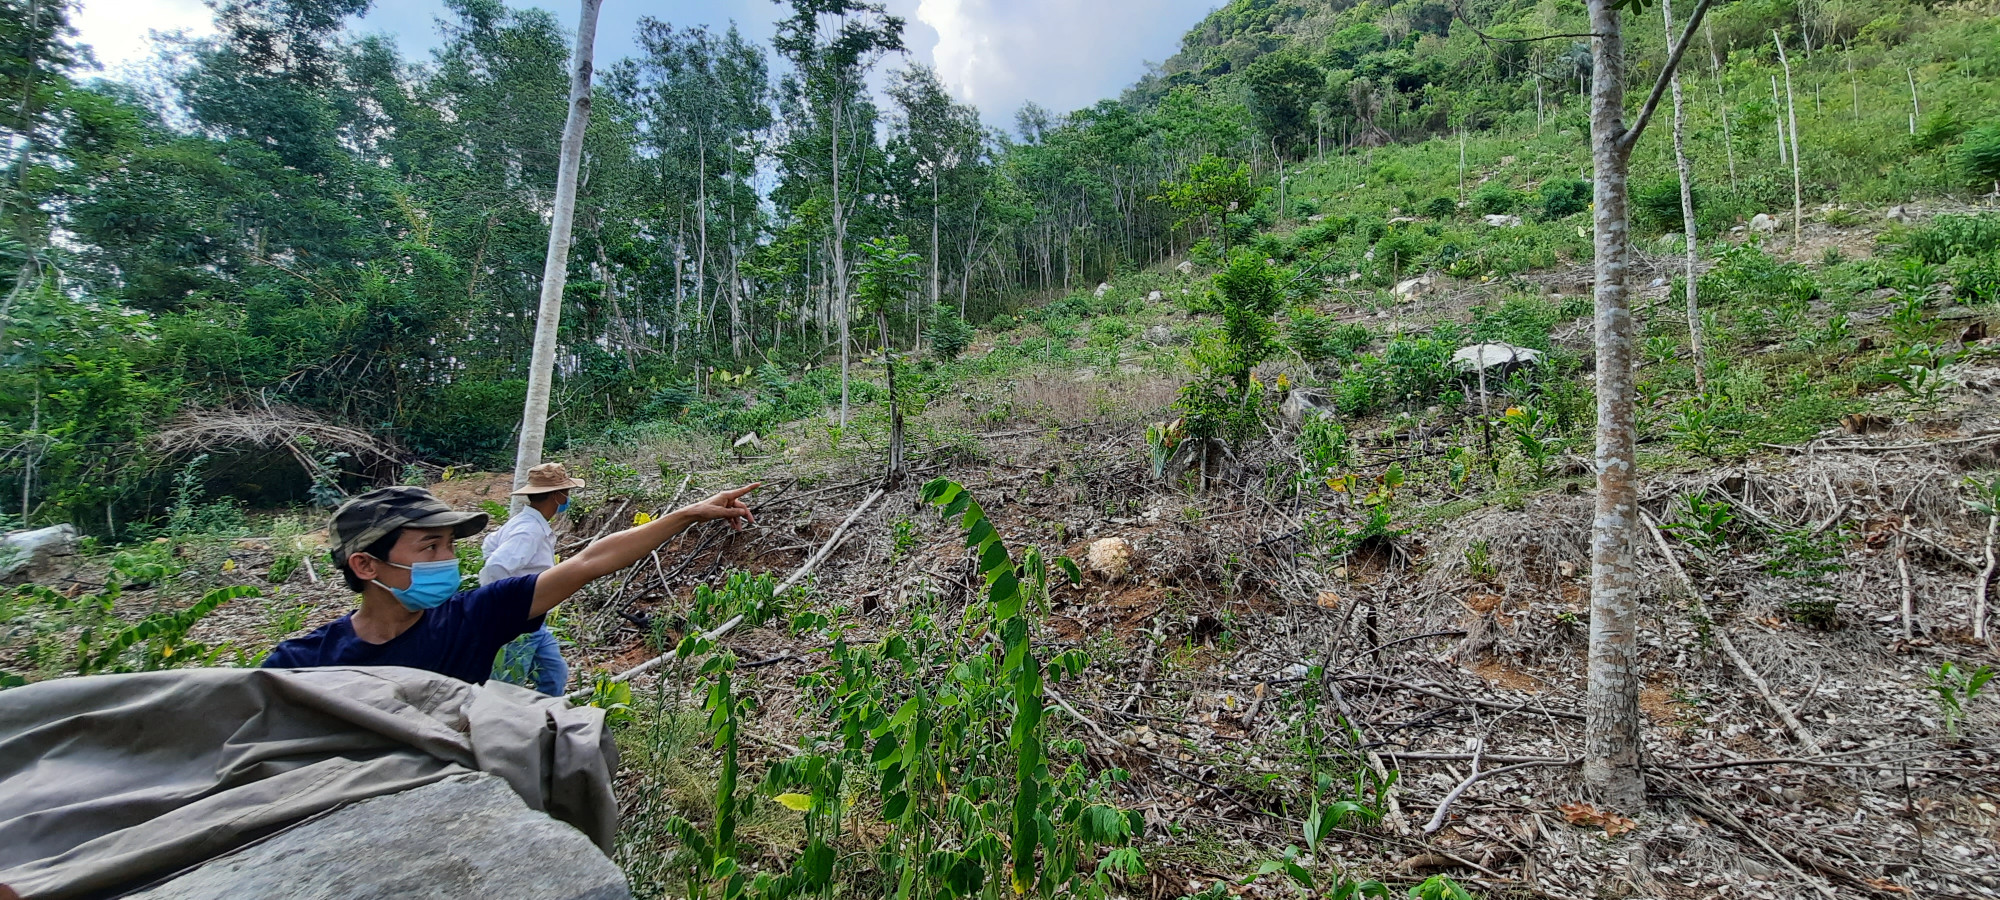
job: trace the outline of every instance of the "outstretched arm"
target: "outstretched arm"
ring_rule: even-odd
[[[537,581],[530,616],[540,616],[570,597],[588,583],[632,565],[692,525],[718,519],[728,520],[732,527],[740,530],[745,523],[754,521],[751,511],[741,498],[761,485],[754,483],[686,506],[652,522],[621,531],[596,541],[575,556],[541,573]]]

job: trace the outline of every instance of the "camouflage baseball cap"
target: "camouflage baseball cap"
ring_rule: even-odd
[[[363,552],[369,546],[399,528],[453,528],[453,538],[462,538],[479,533],[486,527],[489,517],[485,512],[457,512],[423,488],[411,486],[392,486],[371,491],[351,499],[336,511],[329,526],[329,537],[335,560],[344,560],[353,553]]]

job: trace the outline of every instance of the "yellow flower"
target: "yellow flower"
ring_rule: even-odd
[[[643,512],[636,512],[633,517],[633,524],[635,527],[644,525],[654,521],[654,517],[648,513]]]
[[[1275,383],[1276,390],[1282,392],[1289,390],[1290,384],[1288,375],[1281,373],[1278,377]]]
[[[226,559],[222,566],[222,572],[233,572],[236,568],[236,562],[232,559]]]
[[[1504,414],[1507,418],[1519,418],[1527,415],[1526,410],[1520,407],[1509,407]]]
[[[171,645],[167,645],[162,648],[161,654],[162,658],[170,658],[174,652],[174,647]]]

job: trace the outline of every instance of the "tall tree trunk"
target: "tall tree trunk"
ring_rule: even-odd
[[[708,210],[706,192],[705,132],[697,132],[698,164],[697,201],[697,223],[698,241],[696,261],[695,293],[696,299],[696,322],[705,324],[707,320],[703,299],[707,290],[706,266],[709,254],[708,231]],[[707,332],[704,328],[698,330],[698,334]]]
[[[1722,63],[1713,39],[1712,28],[1708,23],[1704,23],[1704,31],[1711,56],[1712,70],[1715,80],[1718,96],[1718,106],[1724,138],[1727,164],[1732,190],[1737,188],[1737,174],[1733,151],[1733,147],[1727,97],[1721,72]]]
[[[831,133],[833,244],[834,296],[829,299],[835,304],[840,344],[841,374],[841,398],[839,424],[844,428],[849,418],[850,341],[849,336],[849,313],[846,292],[846,279],[847,269],[844,251],[846,221],[840,195],[839,123],[842,106],[840,88],[836,87],[834,100]]]
[[[1794,255],[1798,254],[1802,227],[1802,202],[1801,151],[1798,140],[1796,113],[1791,73],[1782,41],[1777,32],[1773,30],[1773,36],[1785,78],[1785,91],[1789,141],[1791,146],[1791,159],[1794,188],[1793,244],[1792,251]]]
[[[939,214],[939,173],[934,169],[932,174],[933,188],[932,220],[930,253],[931,257],[931,277],[930,304],[929,308],[921,311],[917,318],[916,352],[920,355],[922,351],[921,336],[921,326],[923,315],[934,312],[940,301],[940,262],[941,256]]]
[[[672,359],[678,361],[681,345],[681,332],[684,319],[685,275],[686,254],[684,221],[677,229],[674,248],[674,269],[675,275],[673,316],[670,325],[671,335]]]
[[[567,118],[561,141],[559,171],[523,416],[513,482],[516,489],[526,483],[529,469],[541,462],[553,377],[554,362],[584,135],[590,118],[594,39],[601,0],[580,0],[581,12],[577,35]],[[516,513],[525,504],[526,496],[514,495],[511,506]]]
[[[1592,537],[1591,609],[1583,773],[1587,784],[1614,808],[1642,809],[1645,797],[1641,760],[1637,626],[1640,582],[1633,556],[1640,527],[1635,448],[1634,324],[1627,283],[1630,250],[1627,181],[1631,151],[1647,125],[1712,0],[1700,0],[1632,127],[1624,126],[1624,52],[1617,0],[1589,0],[1593,63],[1590,105],[1594,184],[1597,418],[1596,442],[1597,494]]]
[[[1682,86],[1676,71],[1670,77],[1674,111],[1673,128],[1673,143],[1680,185],[1680,193],[1684,224],[1685,274],[1685,293],[1692,360],[1695,368],[1697,390],[1706,393],[1706,362],[1702,321],[1697,300],[1698,231],[1692,194],[1692,167],[1685,148],[1685,120]],[[1669,48],[1674,38],[1672,0],[1662,0],[1662,11]]]
[[[1779,161],[1781,165],[1788,163],[1788,157],[1784,123],[1782,116],[1776,115],[1781,104],[1776,77],[1774,74],[1771,78],[1771,87],[1774,111],[1774,125],[1777,135]]]
[[[1596,437],[1597,494],[1593,526],[1587,698],[1583,773],[1586,781],[1609,805],[1631,811],[1644,807],[1644,781],[1640,763],[1639,686],[1637,626],[1639,577],[1634,562],[1635,534],[1639,526],[1635,447],[1633,342],[1634,326],[1626,284],[1629,253],[1627,186],[1629,151],[1623,146],[1625,61],[1619,12],[1610,0],[1589,0],[1593,55],[1591,126],[1594,178],[1595,299],[1597,424]]]

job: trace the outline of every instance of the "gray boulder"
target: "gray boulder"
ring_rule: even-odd
[[[8,578],[24,572],[31,578],[54,557],[75,554],[78,543],[78,531],[70,524],[61,524],[40,529],[10,533],[0,537],[0,578]]]
[[[1303,388],[1297,388],[1288,392],[1286,398],[1281,406],[1281,411],[1287,422],[1295,426],[1300,424],[1309,416],[1319,414],[1331,414],[1334,409],[1333,401],[1322,390]]]
[[[624,874],[581,831],[528,808],[501,777],[470,772],[415,789],[365,800],[214,860],[152,888],[126,896],[135,900],[239,900],[246,897],[285,897],[294,900],[494,900],[631,900]]]

